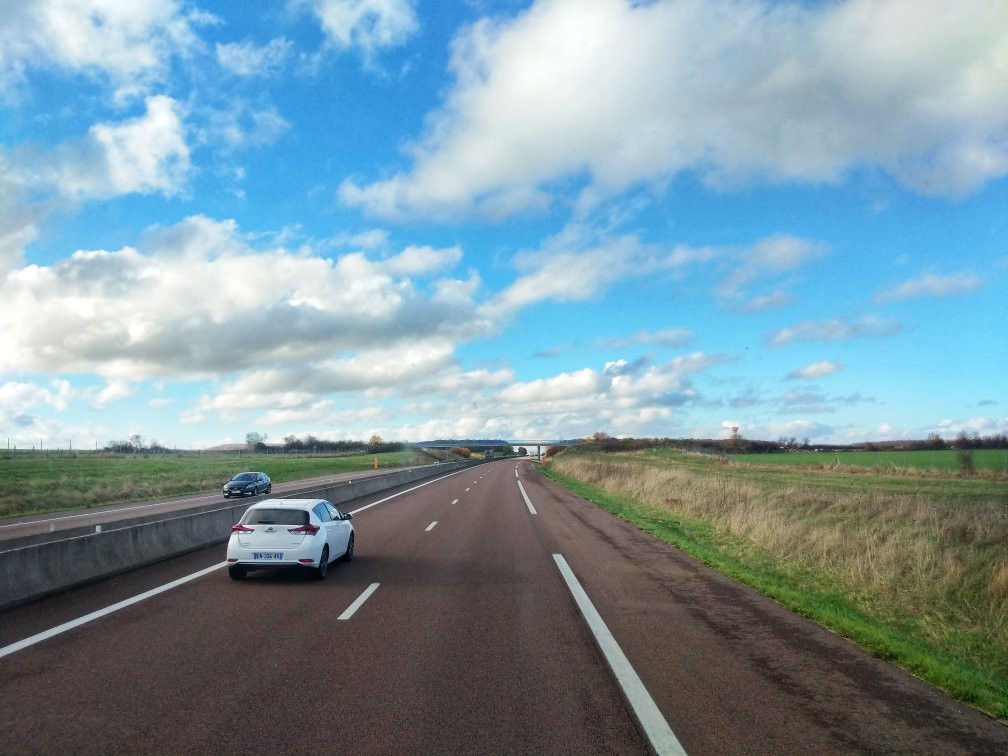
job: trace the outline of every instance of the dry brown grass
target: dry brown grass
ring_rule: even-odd
[[[842,593],[868,615],[899,625],[911,624],[924,638],[935,639],[953,632],[973,640],[968,643],[999,645],[1002,659],[1008,659],[1008,509],[996,496],[987,501],[938,496],[932,488],[926,493],[894,493],[872,483],[878,474],[853,475],[848,491],[817,485],[816,475],[794,475],[787,485],[748,479],[731,466],[712,462],[661,460],[630,454],[562,455],[551,464],[558,472],[615,495],[711,525],[719,536],[730,538],[752,554],[767,557],[812,588]]]

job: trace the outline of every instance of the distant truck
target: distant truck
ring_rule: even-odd
[[[494,452],[491,450],[489,450],[484,452],[483,457],[485,459],[492,460],[494,457]]]

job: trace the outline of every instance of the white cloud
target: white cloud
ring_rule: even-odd
[[[6,153],[0,148],[0,273],[19,267],[25,247],[37,237],[45,219],[55,211],[68,209],[83,201],[107,199],[131,193],[177,195],[184,192],[190,169],[190,154],[180,105],[169,97],[158,95],[146,98],[144,114],[123,121],[99,123],[92,126],[86,135],[63,142],[49,151],[24,146]]]
[[[421,275],[454,267],[462,259],[462,250],[458,246],[441,249],[437,249],[427,246],[417,246],[411,245],[395,256],[383,261],[382,266],[391,273],[397,275]]]
[[[198,141],[202,144],[226,151],[249,147],[260,147],[274,144],[280,136],[291,127],[273,106],[254,107],[240,98],[234,98],[222,106],[204,113],[205,124],[198,130]]]
[[[68,381],[61,379],[53,379],[48,388],[34,383],[14,382],[8,382],[0,385],[0,405],[5,425],[13,421],[17,424],[16,418],[36,406],[45,405],[61,411],[68,407],[76,392]]]
[[[276,72],[283,66],[294,44],[285,37],[273,38],[267,45],[259,46],[250,41],[236,43],[216,44],[215,50],[218,61],[223,68],[239,76],[265,76]]]
[[[656,331],[643,330],[626,339],[619,339],[611,340],[607,345],[614,348],[623,348],[636,344],[652,344],[669,348],[678,348],[686,345],[694,339],[694,334],[687,328],[668,328]]]
[[[880,168],[911,189],[928,194],[963,194],[1008,171],[1008,102],[1003,95],[1008,47],[1008,4],[971,0],[950,4],[944,0],[859,0],[822,4],[699,0],[635,3],[620,0],[542,0],[513,19],[483,20],[462,31],[454,42],[451,68],[457,82],[440,109],[430,114],[426,131],[412,147],[412,167],[371,184],[349,179],[340,187],[343,201],[384,217],[480,212],[494,217],[546,206],[561,186],[580,181],[586,197],[601,198],[684,171],[695,171],[710,185],[727,188],[755,181],[833,183],[866,165]]]
[[[575,224],[544,243],[540,250],[520,254],[515,257],[514,263],[521,273],[518,279],[494,297],[483,309],[488,318],[507,316],[522,308],[544,301],[587,301],[605,292],[607,288],[618,281],[655,275],[677,275],[688,265],[709,259],[712,254],[711,250],[679,247],[670,250],[644,243],[635,235],[611,236]]]
[[[625,360],[609,361],[601,372],[590,368],[526,382],[513,383],[500,391],[497,399],[508,406],[508,417],[520,424],[523,418],[552,418],[551,422],[588,427],[602,420],[612,420],[618,415],[622,416],[621,432],[630,433],[645,427],[659,415],[669,418],[675,408],[696,401],[698,396],[690,381],[690,374],[704,371],[722,362],[722,356],[693,353],[659,365],[649,365],[642,361],[631,363]]]
[[[538,404],[562,401],[593,401],[598,399],[598,395],[604,388],[603,379],[596,371],[586,368],[573,373],[562,374],[549,378],[514,384],[501,391],[501,399],[513,404]]]
[[[459,250],[409,249],[386,260],[373,260],[361,253],[350,253],[333,260],[313,256],[309,250],[257,249],[240,234],[235,223],[195,216],[175,226],[149,231],[138,249],[79,251],[49,267],[34,265],[8,273],[3,286],[7,305],[0,311],[0,371],[92,373],[114,380],[137,380],[154,376],[191,378],[223,372],[265,369],[272,364],[304,364],[345,356],[345,371],[377,380],[376,365],[352,364],[354,353],[366,360],[375,343],[390,351],[382,369],[407,371],[413,350],[445,350],[444,344],[480,327],[472,301],[464,298],[465,287],[433,286],[434,296],[417,289],[410,276],[442,272],[459,258]],[[439,298],[447,288],[454,294],[450,301]],[[437,278],[436,285],[451,279]]]
[[[359,47],[367,56],[379,49],[401,45],[418,30],[419,24],[411,0],[314,0],[312,4],[313,10],[331,42],[341,48]]]
[[[821,322],[805,321],[793,327],[779,330],[767,336],[767,342],[772,348],[798,341],[813,341],[826,342],[847,341],[858,338],[880,338],[893,335],[900,330],[900,324],[894,321],[884,321],[870,316],[854,322],[839,318]]]
[[[163,79],[172,55],[186,55],[199,44],[194,28],[215,21],[209,14],[184,11],[176,0],[146,0],[142,2],[121,2],[117,0],[19,0],[4,3],[0,21],[0,94],[15,87],[35,68],[47,68],[106,77],[117,90],[116,97],[123,98],[148,92],[153,84]]]
[[[142,115],[119,123],[101,123],[90,127],[87,137],[59,146],[50,174],[45,177],[63,196],[74,199],[106,198],[132,193],[159,193],[170,195],[181,193],[189,171],[189,153],[179,105],[169,97],[159,95],[146,98],[146,112]]]
[[[824,360],[814,363],[812,363],[792,372],[788,376],[789,379],[797,379],[810,380],[828,376],[843,370],[843,364]]]
[[[783,291],[778,290],[767,294],[754,296],[740,306],[740,309],[745,312],[760,312],[772,309],[781,308],[791,304],[795,299],[792,295]]]
[[[983,416],[954,420],[945,418],[927,432],[936,432],[947,440],[952,440],[961,433],[976,434],[982,437],[1003,434],[1008,434],[1008,417],[994,418]],[[921,437],[927,434],[922,433]]]
[[[980,289],[983,285],[983,278],[973,273],[964,272],[942,276],[933,274],[925,274],[916,278],[908,280],[893,288],[879,293],[875,298],[875,302],[882,302],[920,297],[943,297],[963,295]]]
[[[338,246],[345,247],[351,247],[366,250],[373,250],[384,249],[388,246],[389,240],[389,234],[387,230],[378,228],[374,228],[353,234],[348,233],[340,234],[333,238],[333,242]]]
[[[806,264],[823,256],[826,250],[824,244],[785,234],[778,234],[761,240],[750,246],[736,251],[732,256],[738,259],[736,267],[718,286],[716,292],[720,300],[730,304],[743,298],[743,287],[758,279],[789,273]],[[774,294],[750,299],[744,307],[750,311],[781,305],[788,295],[778,292]]]
[[[134,385],[130,381],[122,380],[109,380],[104,388],[94,393],[92,401],[95,406],[100,408],[112,403],[119,401],[134,394],[136,389]]]
[[[25,204],[25,188],[18,176],[18,172],[0,150],[0,276],[8,270],[21,265],[24,248],[38,236],[41,223],[48,210],[44,204]]]

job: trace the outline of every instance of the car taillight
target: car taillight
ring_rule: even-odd
[[[253,529],[245,526],[240,523],[236,523],[236,524],[232,526],[231,533],[250,533],[255,531]]]
[[[319,531],[320,527],[309,523],[297,528],[288,529],[291,534],[300,533],[310,535],[315,535]]]

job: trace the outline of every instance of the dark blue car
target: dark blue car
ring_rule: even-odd
[[[242,472],[235,476],[223,486],[223,494],[226,499],[232,496],[250,496],[262,493],[270,494],[271,490],[271,479],[262,472]]]

